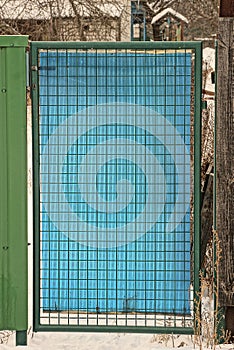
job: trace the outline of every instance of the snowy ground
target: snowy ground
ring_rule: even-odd
[[[199,349],[199,346],[193,344],[191,336],[178,335],[159,335],[145,334],[103,333],[101,334],[95,333],[41,333],[31,334],[28,336],[28,347],[16,347],[20,349],[62,350],[105,350],[144,350],[163,349],[172,350],[178,348],[186,350]],[[15,338],[13,334],[8,340],[8,343],[0,345],[0,350],[10,349],[15,348]],[[216,350],[221,349],[234,350],[234,345],[228,344],[220,346],[216,346]],[[208,349],[205,345],[201,348],[204,350]]]

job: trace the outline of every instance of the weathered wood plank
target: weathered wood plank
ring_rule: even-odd
[[[220,17],[234,17],[234,0],[222,0],[220,3]]]
[[[221,241],[222,254],[222,258],[219,270],[220,279],[219,300],[221,306],[234,306],[234,101],[234,89],[233,85],[234,73],[234,36],[234,18],[220,18],[219,22],[218,45],[218,78],[216,136],[216,169],[217,179],[216,185],[217,191],[216,220],[218,234]]]
[[[201,220],[201,253],[202,265],[203,267],[203,262],[205,257],[207,245],[209,241],[211,241],[212,237],[213,215],[213,176],[209,174],[207,174],[205,184],[204,191],[202,195],[202,199]]]

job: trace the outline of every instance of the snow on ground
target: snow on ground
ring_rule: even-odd
[[[173,335],[164,335],[142,334],[108,333],[47,333],[41,332],[29,336],[27,347],[16,347],[20,350],[27,349],[54,350],[130,350],[147,350],[162,349],[173,350],[177,348],[188,350],[199,349],[199,347],[194,345],[190,336],[180,335],[181,336]],[[0,350],[5,350],[15,348],[15,340],[13,334],[9,339],[7,344],[0,345]],[[216,346],[216,350],[221,349],[234,350],[234,345],[230,344],[220,346]],[[202,350],[208,349],[203,345]]]

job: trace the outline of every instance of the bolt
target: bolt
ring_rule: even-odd
[[[8,250],[9,247],[7,246],[3,246],[3,250]]]
[[[7,90],[4,88],[0,91],[3,93],[6,93]]]

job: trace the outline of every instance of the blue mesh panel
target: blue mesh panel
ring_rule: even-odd
[[[191,53],[163,53],[79,52],[48,51],[40,53],[40,101],[40,150],[41,174],[42,296],[42,309],[47,310],[78,310],[87,312],[189,313],[190,259],[190,139]]]

